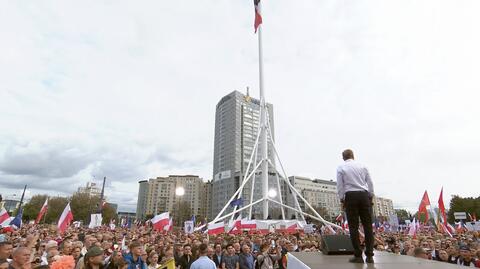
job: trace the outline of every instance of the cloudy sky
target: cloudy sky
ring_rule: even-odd
[[[197,174],[206,179],[212,178],[213,142],[215,105],[221,97],[234,90],[244,91],[248,85],[253,95],[258,96],[257,38],[253,31],[253,4],[251,0],[101,1],[12,1],[2,0],[0,13],[0,193],[7,195],[19,193],[24,184],[29,184],[29,196],[39,193],[69,195],[85,182],[108,177],[108,200],[119,203],[121,210],[134,210],[139,180],[172,174]],[[393,199],[395,207],[415,209],[425,189],[429,190],[432,201],[436,201],[442,185],[448,202],[450,195],[478,196],[480,185],[477,173],[480,145],[479,104],[480,66],[479,1],[373,1],[263,0],[266,96],[274,104],[276,139],[287,173],[325,179],[335,178],[336,165],[341,163],[340,152],[347,147],[355,150],[358,159],[370,168],[378,195]]]

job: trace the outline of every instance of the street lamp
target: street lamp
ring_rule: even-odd
[[[175,191],[175,195],[178,196],[183,196],[185,193],[185,189],[182,187],[177,187]]]
[[[271,198],[275,198],[277,195],[277,191],[274,189],[270,189],[268,192],[268,196]]]

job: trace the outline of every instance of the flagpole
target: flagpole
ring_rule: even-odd
[[[267,131],[266,129],[267,127],[265,95],[264,83],[263,62],[263,55],[262,32],[263,27],[260,23],[257,34],[258,36],[259,69],[259,87],[260,93],[261,119],[260,150],[262,158],[261,173],[262,188],[263,204],[263,219],[268,219],[268,146]],[[259,1],[257,10],[261,16],[261,4]]]
[[[27,185],[25,185],[24,188],[21,198],[19,205],[19,208],[21,208],[23,203],[24,197],[26,191]]]

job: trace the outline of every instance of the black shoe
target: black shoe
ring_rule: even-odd
[[[365,263],[369,263],[373,264],[374,262],[373,256],[367,256],[365,261],[367,262]]]
[[[354,263],[364,263],[364,261],[362,257],[353,257],[349,259],[349,262]]]

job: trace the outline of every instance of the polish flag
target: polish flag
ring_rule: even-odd
[[[10,217],[7,211],[2,207],[0,210],[0,226],[8,226],[10,222]]]
[[[43,217],[46,212],[48,208],[48,196],[44,203],[35,221],[35,224],[38,224]]]
[[[241,216],[239,215],[235,221],[229,225],[228,230],[230,231],[227,233],[239,233],[237,232],[241,231]]]
[[[256,221],[255,220],[251,220],[243,219],[242,218],[240,226],[242,230],[243,229],[256,229],[257,227]]]
[[[292,225],[287,227],[285,231],[285,232],[289,233],[293,233],[297,231],[296,230],[298,229],[298,227],[297,223],[296,223]]]
[[[164,229],[165,231],[169,231],[169,232],[173,231],[173,220],[174,219],[170,218],[168,223],[169,224],[165,226]]]
[[[169,214],[169,212],[165,212],[155,216],[155,217],[151,219],[152,224],[154,229],[161,231],[164,230],[165,227],[169,225],[170,221]]]
[[[225,226],[223,222],[219,222],[219,223],[208,224],[208,233],[209,235],[213,235],[220,234],[225,232]]]
[[[57,227],[61,234],[62,233],[68,228],[68,227],[73,220],[73,215],[70,207],[70,203],[68,203],[59,219]]]

